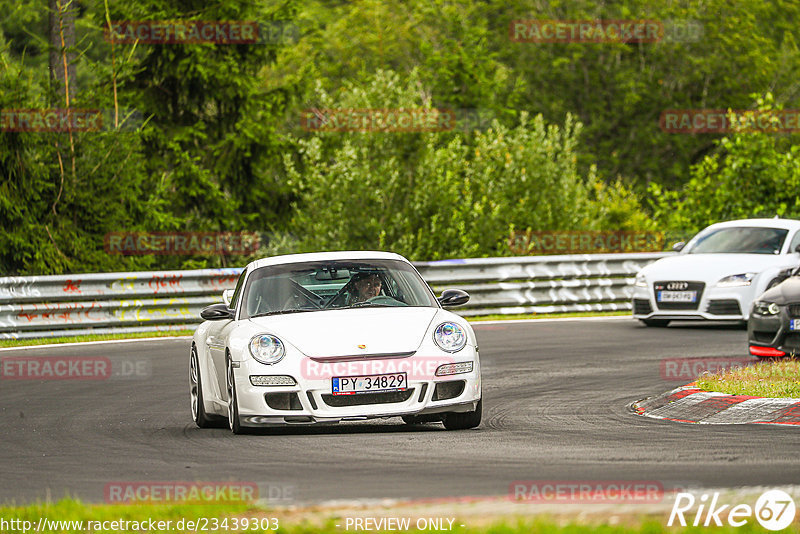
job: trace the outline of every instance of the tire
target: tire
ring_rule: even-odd
[[[238,407],[238,399],[236,393],[235,381],[233,375],[233,370],[232,361],[228,359],[226,377],[226,382],[228,394],[228,420],[230,430],[235,434],[240,434],[244,433],[244,428],[241,426]]]
[[[205,410],[204,405],[202,386],[202,381],[196,348],[193,344],[191,351],[189,366],[189,373],[190,395],[192,419],[199,428],[210,428],[216,426],[218,422],[213,415],[209,415]]]
[[[643,319],[640,321],[648,327],[667,327],[671,320],[659,319]]]
[[[454,412],[445,414],[443,421],[444,427],[448,430],[462,430],[474,428],[480,425],[482,414],[482,399],[479,400],[475,410],[464,413],[458,413]]]

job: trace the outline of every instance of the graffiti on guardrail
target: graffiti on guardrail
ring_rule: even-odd
[[[17,297],[40,296],[41,292],[36,285],[38,280],[38,277],[7,277],[5,278],[0,278],[0,296],[8,297],[12,298]]]
[[[166,291],[173,290],[181,290],[181,283],[183,276],[182,274],[174,274],[172,275],[155,275],[151,277],[147,284],[150,289],[152,289],[155,294]]]
[[[97,302],[68,302],[66,303],[46,303],[21,305],[16,313],[11,319],[16,318],[16,324],[45,323],[49,324],[58,323],[67,323],[90,322],[103,319],[103,312]]]
[[[235,285],[239,277],[240,273],[231,274],[227,273],[219,273],[210,276],[207,278],[200,281],[200,285],[208,287],[216,291],[221,291],[225,289],[232,289]]]
[[[74,294],[80,294],[81,292],[80,285],[82,280],[76,280],[74,281],[70,279],[65,282],[62,287],[62,291],[65,293]]]
[[[115,314],[118,319],[125,321],[128,320],[134,320],[138,322],[149,322],[168,319],[191,317],[194,315],[189,308],[185,299],[172,298],[165,302],[162,300],[153,300],[151,304],[147,304],[142,300],[120,301],[121,306]]]

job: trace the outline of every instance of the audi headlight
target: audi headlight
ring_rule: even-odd
[[[640,287],[647,287],[647,283],[645,275],[641,273],[640,273],[636,275],[635,282],[635,286]]]
[[[773,302],[757,301],[755,304],[754,313],[758,315],[766,316],[770,316],[777,315],[780,310],[779,306]]]
[[[273,335],[267,334],[260,334],[253,337],[249,344],[249,349],[252,356],[261,363],[270,365],[279,362],[285,354],[285,349],[284,345],[280,339]]]
[[[717,282],[716,287],[734,287],[749,286],[757,273],[743,273],[741,274],[731,275],[721,279]]]
[[[447,352],[457,352],[464,348],[467,341],[467,337],[463,328],[457,324],[452,322],[446,322],[439,325],[434,332],[434,341],[441,349]]]

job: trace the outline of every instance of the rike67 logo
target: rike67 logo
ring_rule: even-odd
[[[687,526],[687,517],[693,526],[722,526],[726,523],[733,527],[739,527],[748,523],[753,517],[765,529],[774,531],[786,529],[794,519],[796,510],[794,501],[790,495],[780,490],[769,490],[758,497],[753,508],[747,504],[720,504],[720,493],[716,492],[711,495],[704,493],[698,499],[691,493],[682,492],[677,494],[667,525],[672,527],[677,519],[677,524],[683,527]],[[693,514],[689,512],[697,507]]]

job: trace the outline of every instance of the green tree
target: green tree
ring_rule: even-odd
[[[687,237],[712,223],[725,220],[756,217],[775,217],[800,218],[800,146],[794,143],[793,136],[779,135],[762,132],[739,131],[726,136],[716,142],[714,151],[693,167],[689,181],[681,190],[665,190],[653,183],[651,189],[655,217],[662,221],[666,227]],[[774,109],[771,94],[757,100],[761,113],[768,113]]]

